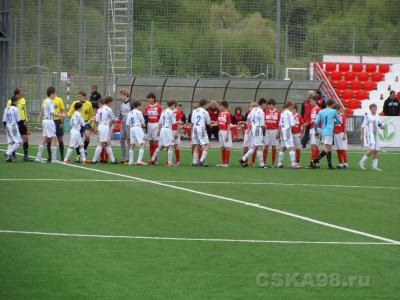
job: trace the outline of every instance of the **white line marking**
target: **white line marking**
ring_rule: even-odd
[[[239,185],[266,185],[289,186],[294,186],[317,187],[329,187],[350,188],[373,189],[387,189],[400,190],[400,187],[392,186],[374,186],[352,185],[326,184],[295,183],[266,182],[246,182],[212,181],[207,181],[167,180],[156,180],[153,182],[164,183],[176,183],[199,184],[216,184]],[[49,181],[82,182],[82,181],[89,182],[117,182],[150,183],[138,180],[120,179],[88,179],[84,178],[80,179],[62,178],[0,178],[0,182],[3,181]]]
[[[7,234],[37,235],[47,236],[68,237],[85,237],[89,238],[122,239],[158,240],[185,241],[215,242],[248,243],[271,244],[329,244],[352,245],[400,245],[395,243],[385,242],[362,242],[340,241],[296,241],[274,240],[250,240],[238,239],[216,238],[197,238],[175,237],[142,236],[117,235],[89,234],[62,233],[54,232],[46,232],[26,231],[4,230],[0,230],[0,233]]]
[[[105,174],[122,177],[153,184],[187,192],[200,195],[244,205],[261,209],[283,215],[320,225],[355,234],[387,242],[396,244],[400,244],[400,241],[395,240],[383,237],[365,232],[341,226],[335,225],[330,223],[307,217],[300,215],[277,209],[253,203],[222,196],[199,191],[195,190],[172,185],[155,181],[145,179],[138,177],[131,176],[123,174],[111,172],[103,170],[91,168],[75,165],[69,164],[65,165],[61,163],[59,164],[64,166],[81,169],[95,172]]]

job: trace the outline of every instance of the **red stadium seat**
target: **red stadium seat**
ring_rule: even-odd
[[[338,97],[340,98],[341,96],[342,91],[337,89],[335,89],[335,91]]]
[[[386,64],[380,64],[379,67],[379,72],[382,73],[388,73],[390,70],[390,65]]]
[[[348,103],[349,100],[347,99],[342,99],[340,100],[344,107],[347,107]]]
[[[357,73],[359,73],[363,71],[363,65],[360,63],[356,63],[352,65],[352,72]]]
[[[353,109],[346,109],[346,116],[348,117],[353,115]]]
[[[368,97],[368,92],[367,92],[363,90],[358,90],[356,93],[356,100],[362,101],[363,100],[367,99]]]
[[[367,64],[366,67],[366,72],[368,73],[372,73],[376,72],[376,64]]]
[[[348,106],[347,106],[349,110],[352,110],[360,108],[361,102],[362,101],[356,100],[349,100],[348,102]]]
[[[348,89],[348,82],[343,80],[341,80],[337,82],[337,90],[342,91]]]
[[[362,82],[365,82],[369,80],[369,74],[366,72],[360,72],[358,75],[358,80]]]
[[[354,91],[360,90],[362,85],[361,86],[361,82],[359,81],[354,81],[350,83],[350,89]]]
[[[353,98],[353,91],[348,89],[347,89],[343,91],[342,94],[342,99],[348,100]]]
[[[379,82],[383,80],[383,74],[378,72],[377,73],[373,73],[371,76],[372,81],[375,82]]]
[[[346,72],[344,75],[345,80],[348,81],[354,81],[356,77],[354,72]]]
[[[334,63],[328,62],[330,63],[326,63],[325,68],[326,71],[328,72],[332,72],[336,71],[336,63]]]
[[[332,81],[336,82],[342,79],[342,73],[337,71],[333,72],[331,75],[331,79]]]
[[[398,92],[397,93],[397,99],[400,99],[400,91]]]
[[[350,69],[350,65],[347,63],[340,63],[339,66],[339,71],[342,72],[348,72]]]
[[[369,92],[370,91],[374,90],[376,87],[376,83],[374,82],[368,81],[364,83],[363,88],[364,90]]]

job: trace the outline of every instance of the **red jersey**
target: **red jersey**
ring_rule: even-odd
[[[179,129],[179,125],[181,124],[177,123],[180,122],[182,119],[183,115],[182,111],[177,110],[179,109],[174,109],[173,113],[176,121],[172,126],[172,131],[177,131]]]
[[[319,112],[322,109],[319,106],[315,106],[317,107],[311,109],[311,118],[310,129],[313,129],[315,124],[315,121]],[[320,123],[318,127],[321,127],[321,125]]]
[[[277,108],[271,110],[269,109],[265,110],[264,116],[265,114],[265,119],[266,129],[268,130],[274,129],[278,129],[279,127],[280,116],[280,112]]]
[[[236,120],[237,123],[236,124],[242,121],[243,119],[243,115],[241,114],[236,114],[235,112],[234,116]]]
[[[335,124],[334,127],[334,134],[344,133],[346,130],[347,119],[345,114],[342,114],[339,116],[341,120],[341,124]]]
[[[218,126],[219,130],[227,131],[229,129],[231,122],[231,116],[229,112],[220,112],[218,115]]]
[[[144,115],[147,116],[148,120],[148,123],[158,123],[162,112],[162,106],[157,103],[153,104],[155,105],[150,105],[152,104],[147,105],[143,112]]]
[[[303,109],[302,113],[304,114],[303,117],[305,121],[306,122],[310,122],[311,120],[311,112],[312,108],[311,105],[308,100],[303,103]]]
[[[304,121],[300,114],[296,113],[294,116],[294,123],[295,125],[296,126],[292,127],[292,133],[295,134],[300,134],[303,126],[305,122]]]
[[[208,110],[208,111],[210,118],[211,121],[218,121],[219,112],[218,108],[213,109],[213,108],[210,107]]]

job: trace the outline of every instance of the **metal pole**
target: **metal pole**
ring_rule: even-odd
[[[83,44],[82,49],[83,47],[82,56],[82,74],[85,78],[86,74],[86,34],[87,22],[88,21],[84,20],[83,27]]]
[[[78,63],[79,75],[78,84],[79,90],[83,89],[82,88],[82,78],[83,58],[83,31],[84,21],[83,23],[84,15],[84,0],[80,0],[80,4],[79,21],[79,56]]]
[[[354,26],[352,29],[353,33],[352,31],[353,35],[352,33],[352,53],[354,56],[355,52],[355,39],[356,35],[355,28]]]
[[[153,56],[154,38],[154,23],[152,19],[151,24],[150,41],[150,74],[153,75]]]
[[[38,33],[37,40],[37,63],[36,61],[37,67],[36,87],[36,100],[40,100],[41,90],[40,92],[41,84],[40,75],[41,55],[41,19],[42,21],[41,12],[41,4],[42,4],[41,0],[38,0],[37,13],[37,29]]]
[[[57,85],[57,90],[60,94],[61,85],[60,81],[61,67],[61,0],[57,0],[57,54],[56,61],[57,67],[56,65],[57,71],[57,75],[56,79]]]
[[[22,67],[23,67],[23,51],[24,47],[21,45],[24,45],[23,41],[24,25],[24,0],[20,0],[20,20],[19,20],[21,24],[20,26],[19,49],[19,66]]]
[[[104,16],[104,28],[103,49],[103,88],[102,93],[103,91],[103,96],[105,96],[107,92],[108,76],[108,32],[109,28],[108,11],[108,0],[104,0],[103,12]]]
[[[285,69],[289,68],[288,67],[288,24],[286,24],[285,27],[285,34],[286,32],[285,37]]]
[[[275,79],[279,79],[280,75],[280,36],[281,10],[281,0],[276,0],[277,9],[276,12],[276,29],[275,48]]]
[[[220,76],[219,76],[221,79],[223,72],[223,53],[224,39],[224,35],[223,31],[224,29],[224,25],[223,20],[221,20],[220,29],[220,69]]]

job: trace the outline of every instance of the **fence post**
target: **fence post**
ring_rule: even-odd
[[[108,0],[104,0],[103,6],[104,22],[104,28],[103,49],[103,87],[102,94],[104,97],[107,93],[108,79],[108,32],[109,28],[108,11]]]
[[[285,50],[284,48],[285,54],[285,59],[284,57],[285,63],[285,71],[288,67],[288,24],[286,24],[285,27]]]
[[[20,45],[19,50],[19,65],[22,69],[23,65],[23,51],[24,47],[22,47],[24,39],[23,40],[24,26],[24,0],[20,0],[20,16],[19,21],[21,25],[20,26],[20,30],[19,41]],[[15,34],[15,38],[16,40],[16,36]]]
[[[41,61],[41,22],[42,18],[41,13],[41,0],[38,0],[37,11],[37,28],[38,32],[37,41],[37,63],[36,61],[37,67],[36,88],[36,100],[40,100],[41,90],[40,92],[41,86],[41,75],[40,71]]]
[[[280,75],[280,35],[281,25],[280,27],[281,19],[281,0],[276,0],[276,4],[277,8],[276,13],[276,28],[275,47],[275,79],[279,79]]]
[[[154,39],[154,23],[152,19],[151,23],[150,40],[150,74],[153,75],[153,57]]]
[[[61,11],[61,0],[57,0],[57,55],[56,59],[57,69],[57,81],[56,79],[57,85],[57,90],[60,94],[61,86],[60,80],[61,68],[61,16],[62,18]]]
[[[79,75],[78,84],[79,90],[82,90],[82,77],[83,57],[83,30],[84,24],[83,20],[84,12],[84,0],[80,0],[79,22],[79,56],[78,63]]]
[[[224,25],[223,20],[221,20],[220,27],[220,67],[219,65],[220,72],[220,76],[219,76],[221,79],[223,72],[223,56],[224,38]]]
[[[352,53],[354,56],[355,52],[355,39],[356,35],[355,28],[353,25],[352,30]]]

